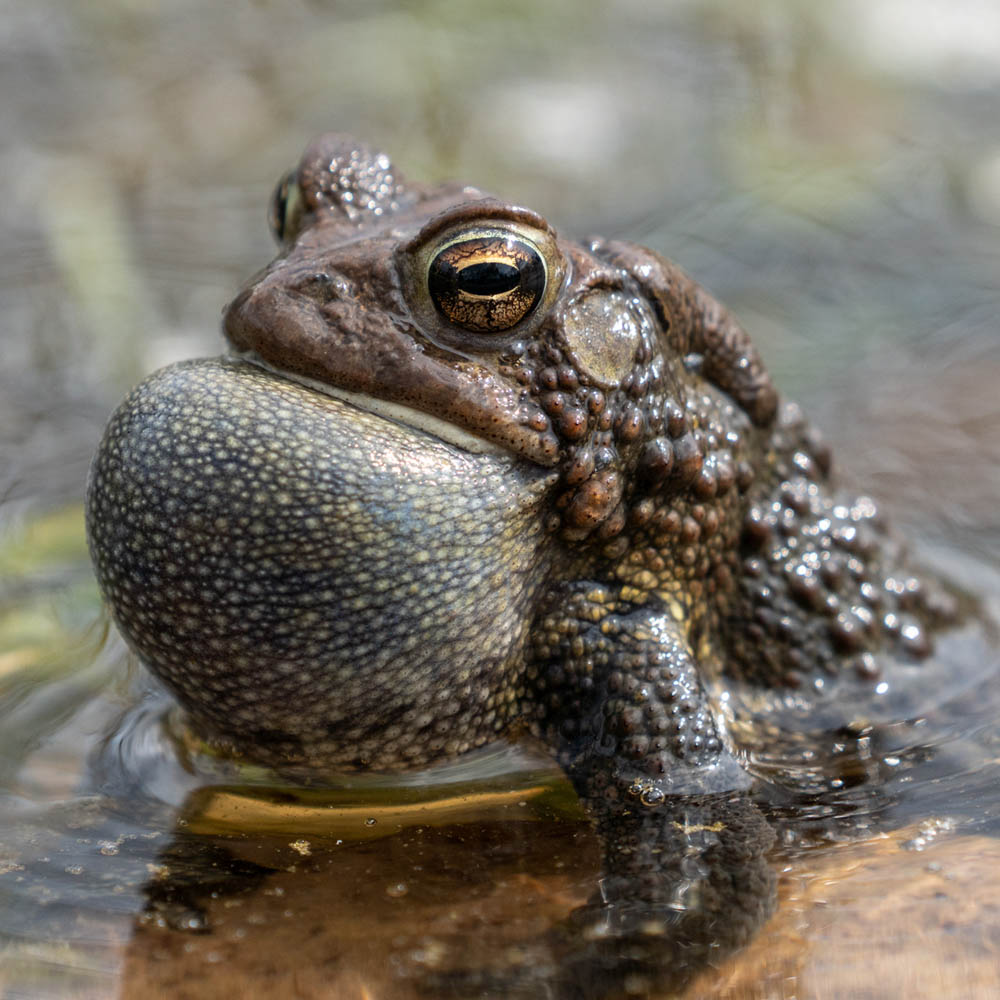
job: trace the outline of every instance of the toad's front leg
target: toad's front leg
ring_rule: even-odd
[[[711,706],[682,624],[661,601],[635,604],[621,598],[618,589],[606,585],[578,583],[555,595],[536,625],[532,661],[528,669],[530,698],[537,718],[536,731],[552,747],[588,807],[600,813],[633,804],[655,806],[668,795],[716,793],[748,788],[750,780],[727,746],[720,725]]]
[[[434,977],[436,995],[525,997],[546,996],[563,1000],[593,1000],[680,991],[698,971],[746,944],[774,908],[776,877],[766,857],[774,832],[745,792],[750,780],[729,749],[712,710],[682,626],[662,604],[631,604],[609,585],[579,583],[553,593],[533,632],[533,657],[527,672],[525,712],[535,718],[535,732],[553,748],[591,817],[601,844],[601,873],[592,897],[543,938],[523,942],[516,964]]]
[[[751,781],[728,747],[701,680],[698,666],[682,626],[664,605],[632,605],[609,586],[579,584],[569,588],[541,619],[535,633],[535,661],[529,672],[538,709],[538,732],[554,749],[593,820],[602,846],[602,869],[598,892],[553,935],[561,997],[614,997],[640,983],[649,988],[680,989],[699,968],[745,944],[774,908],[776,878],[765,857],[774,833],[745,793]]]

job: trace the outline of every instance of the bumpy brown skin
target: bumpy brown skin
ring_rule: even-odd
[[[124,635],[209,735],[264,763],[313,769],[414,766],[457,755],[525,727],[550,745],[596,816],[612,870],[625,870],[605,908],[638,896],[668,901],[682,876],[629,866],[637,845],[676,853],[678,796],[730,793],[747,785],[727,723],[740,721],[748,690],[806,701],[873,684],[887,665],[928,655],[932,630],[954,612],[909,572],[870,499],[839,496],[831,483],[828,451],[794,406],[782,406],[750,339],[725,309],[674,265],[639,246],[596,239],[585,246],[558,239],[543,218],[465,187],[422,188],[403,182],[383,154],[334,134],[310,145],[274,218],[282,254],[241,292],[225,313],[225,335],[243,359],[196,362],[159,373],[135,390],[113,419],[92,471],[87,521],[98,576]],[[507,230],[533,241],[546,265],[548,281],[537,308],[510,329],[485,332],[454,327],[428,297],[427,264],[439,245],[475,232]],[[704,814],[725,839],[718,809],[684,811],[683,830]],[[625,907],[617,931],[634,942],[641,921]],[[396,405],[387,419],[363,411],[382,402]],[[758,870],[744,885],[767,886]]]

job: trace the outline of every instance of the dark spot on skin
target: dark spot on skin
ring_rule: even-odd
[[[541,389],[552,391],[558,387],[559,383],[558,374],[555,368],[551,367],[545,367],[538,374],[538,384]]]
[[[823,607],[825,595],[821,586],[815,575],[810,572],[794,572],[789,575],[788,581],[790,594],[805,610],[820,611]]]
[[[756,477],[752,466],[748,462],[742,461],[738,464],[736,472],[738,489],[742,493],[746,493],[753,483]]]
[[[565,482],[571,486],[579,485],[590,477],[595,467],[595,461],[593,453],[588,449],[582,449],[577,451],[566,467],[564,478]]]
[[[560,392],[550,392],[541,396],[540,401],[542,406],[549,415],[554,417],[560,415],[564,412],[566,405],[566,397]]]
[[[620,497],[620,485],[617,473],[611,470],[596,473],[579,488],[567,508],[565,515],[566,523],[572,528],[594,528],[604,519],[617,504]]]
[[[701,471],[704,460],[694,435],[686,434],[673,442],[674,474],[681,483],[690,483],[698,476]]]
[[[668,401],[664,408],[664,412],[666,430],[670,437],[675,439],[686,433],[688,428],[686,414],[684,410],[672,401]]]
[[[560,416],[556,423],[556,430],[563,439],[570,441],[577,441],[584,437],[588,429],[588,421],[586,412],[578,407],[568,407]]]
[[[702,467],[699,472],[695,475],[693,485],[694,493],[699,499],[706,500],[714,498],[718,492],[718,480],[713,470]]]

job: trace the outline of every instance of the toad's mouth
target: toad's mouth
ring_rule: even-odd
[[[470,436],[459,438],[459,447],[481,454],[482,446],[465,443],[471,438],[492,442],[505,452],[546,468],[554,468],[560,459],[560,442],[543,410],[520,386],[500,376],[491,364],[432,348],[421,341],[406,324],[385,313],[360,310],[355,303],[319,296],[308,285],[315,277],[315,268],[297,260],[281,259],[244,289],[225,311],[223,334],[240,357],[315,390],[415,428],[426,429],[441,440],[455,442],[454,427]]]
[[[471,454],[488,455],[509,458],[520,457],[513,451],[445,420],[404,404],[383,399],[365,393],[355,392],[293,372],[286,371],[268,362],[252,351],[240,352],[233,351],[233,356],[318,393],[337,399],[359,409],[404,427],[427,434]]]

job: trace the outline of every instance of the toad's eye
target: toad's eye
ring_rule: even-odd
[[[268,222],[273,236],[279,244],[293,240],[298,232],[304,209],[301,187],[298,182],[296,170],[292,170],[284,175],[272,195],[268,213]]]
[[[430,260],[427,273],[427,286],[430,297],[438,313],[454,326],[476,333],[487,334],[507,331],[529,316],[543,298],[546,287],[547,273],[545,261],[538,249],[527,240],[512,233],[489,232],[479,235],[464,235],[443,246]]]
[[[567,261],[559,249],[555,233],[541,217],[527,209],[499,204],[491,198],[457,205],[449,211],[433,216],[413,238],[396,249],[396,261],[402,289],[417,331],[440,347],[466,352],[492,354],[518,339],[530,336],[550,317],[566,282]]]

